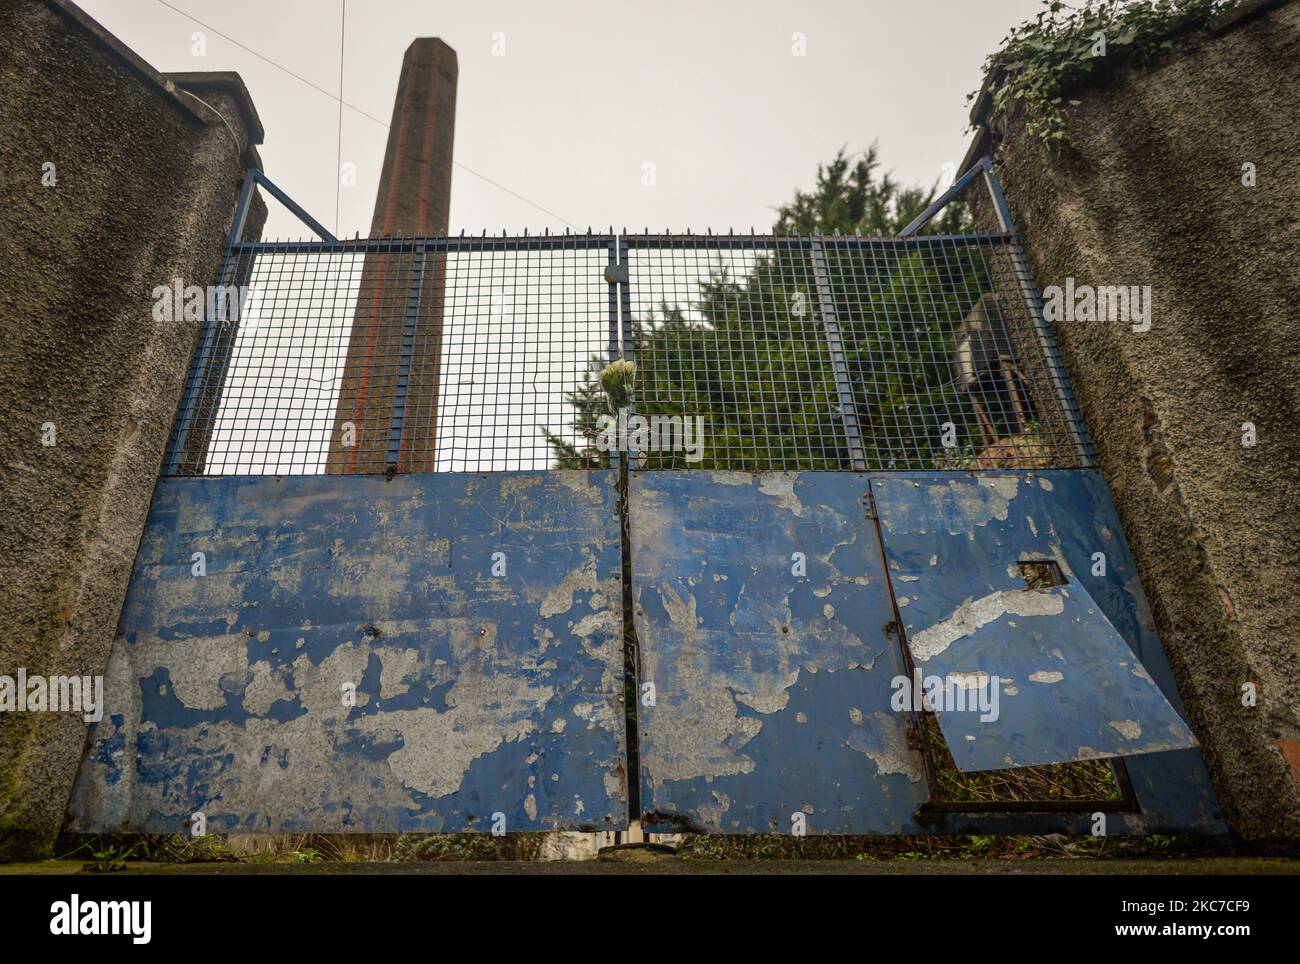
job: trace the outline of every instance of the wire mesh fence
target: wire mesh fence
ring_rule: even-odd
[[[634,469],[915,470],[1078,467],[1091,463],[1082,428],[1013,235],[980,233],[891,239],[736,236],[613,235],[249,243],[232,246],[219,282],[235,293],[236,311],[209,316],[185,391],[165,471],[180,475],[368,473],[602,467],[627,454]]]
[[[679,416],[706,440],[697,453],[675,443],[675,430],[648,428],[635,464],[640,468],[809,469],[918,470],[1077,467],[1088,458],[1074,432],[1077,417],[1056,364],[1033,290],[1019,269],[1017,245],[1006,235],[974,234],[906,239],[634,236],[629,238],[631,353],[636,359],[635,410],[648,418]]]
[[[568,397],[593,361],[608,362],[618,351],[617,328],[611,329],[611,293],[603,274],[614,251],[611,238],[590,235],[536,238],[378,240],[354,242],[263,242],[232,247],[222,273],[222,284],[243,292],[235,316],[209,319],[187,384],[166,470],[179,475],[384,473],[390,471],[489,471],[548,467],[557,443],[579,451],[588,441],[576,433]]]

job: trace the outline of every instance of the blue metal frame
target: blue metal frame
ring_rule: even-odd
[[[911,238],[952,201],[959,199],[969,185],[978,177],[982,178],[989,195],[1000,229],[1009,240],[1012,262],[1022,294],[1034,323],[1040,346],[1048,363],[1048,373],[1054,389],[1063,402],[1065,419],[1083,465],[1088,468],[1096,465],[1095,451],[1076,397],[1063,365],[1056,340],[1043,314],[1041,299],[1022,247],[1011,211],[994,170],[991,157],[986,155],[978,160],[948,189],[899,233],[900,238]]]
[[[226,245],[228,251],[241,243],[254,187],[260,186],[302,221],[325,242],[338,244],[338,239],[266,176],[263,172],[256,168],[248,168],[245,173],[240,195]]]
[[[978,161],[966,172],[945,192],[931,203],[911,222],[899,232],[898,237],[903,238],[911,237],[945,207],[963,194],[967,186],[979,175],[991,176],[991,157],[985,156]],[[999,190],[993,198],[1002,231],[1008,233],[1013,231],[1011,224],[1009,210]],[[986,184],[992,184],[986,176]]]
[[[241,244],[255,188],[261,186],[323,239],[324,243],[339,244],[338,239],[258,169],[249,167],[245,171],[218,275],[220,286],[228,286],[237,261],[235,251]],[[223,322],[216,318],[205,318],[195,356],[191,363],[171,445],[164,461],[163,475],[172,475],[178,471],[188,442],[198,396],[195,383],[198,378],[207,377],[213,348],[216,342],[216,327]]]

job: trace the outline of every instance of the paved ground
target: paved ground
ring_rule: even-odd
[[[537,862],[491,861],[474,862],[260,864],[238,863],[184,864],[131,863],[123,873],[153,875],[199,874],[210,875],[269,874],[301,875],[370,874],[393,875],[503,874],[512,875],[601,874],[680,874],[726,875],[743,874],[888,875],[939,874],[986,875],[1065,874],[1213,875],[1232,874],[1271,875],[1300,875],[1300,859],[1218,857],[1195,859],[1102,860],[1086,859],[857,861],[710,861],[648,856],[595,861]],[[0,875],[25,874],[73,874],[81,871],[85,861],[48,861],[39,863],[0,865]]]

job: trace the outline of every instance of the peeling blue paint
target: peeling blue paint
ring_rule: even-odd
[[[75,830],[177,832],[200,810],[214,831],[490,831],[494,812],[505,814],[506,830],[617,829],[627,822],[619,529],[614,472],[523,472],[506,474],[163,479],[147,524],[106,680],[107,718],[96,728],[71,801]],[[195,552],[203,552],[207,575],[193,575]],[[343,684],[356,687],[355,706],[344,703]]]
[[[1047,546],[1065,562],[1159,687],[1171,706],[1182,716],[1183,707],[1105,479],[1095,470],[1044,470],[1031,473],[985,472],[960,477],[950,473],[874,473],[871,484],[879,499],[882,484],[947,482],[953,478],[1015,478],[1021,481],[1018,498],[1026,503],[1026,518],[1048,517]],[[1221,835],[1228,831],[1198,749],[1183,749],[1126,757],[1124,763],[1140,813],[1108,813],[1108,834],[1194,832]],[[937,833],[1047,833],[1090,834],[1094,828],[1091,814],[949,814],[930,824]],[[968,527],[967,542],[988,536],[988,525]],[[1104,575],[1092,575],[1098,551],[1105,555]],[[882,519],[884,543],[888,549],[895,541]],[[895,585],[903,593],[908,584],[901,581]]]
[[[1192,733],[1084,586],[1092,568],[1077,573],[1061,553],[1054,519],[1078,509],[1056,493],[1051,480],[1010,474],[928,478],[874,478],[872,486],[884,534],[886,557],[909,647],[919,675],[942,682],[957,681],[947,695],[965,700],[965,706],[936,705],[937,718],[958,769],[982,771],[1183,749],[1196,746]],[[1065,584],[1030,589],[1019,562],[1048,561],[1060,571]]]
[[[634,603],[641,652],[640,683],[654,686],[654,706],[639,705],[642,811],[648,829],[695,829],[721,833],[789,833],[800,815],[808,834],[917,832],[912,813],[927,798],[922,759],[908,746],[904,717],[889,710],[890,679],[903,672],[899,649],[883,631],[892,619],[876,535],[865,513],[866,478],[852,473],[741,473],[685,471],[633,473],[629,501]]]
[[[500,811],[509,830],[611,829],[627,825],[619,540],[614,472],[519,473],[163,480],[147,525],[106,680],[107,715],[94,731],[71,802],[72,830],[178,832],[198,810],[216,832],[487,831]],[[1143,697],[1113,722],[1148,720],[1157,687],[1171,712],[1183,710],[1103,479],[1096,472],[977,473],[745,473],[633,472],[629,502],[641,683],[654,683],[654,705],[640,705],[641,795],[647,829],[790,833],[797,813],[810,833],[1088,833],[1089,813],[929,813],[923,763],[907,739],[908,715],[892,708],[893,683],[907,671],[891,623],[890,588],[912,640],[971,600],[1025,588],[1008,568],[1023,556],[1057,559],[1068,584],[1039,592],[1060,601],[1061,615],[1021,617],[1003,613],[963,640],[991,640],[998,659],[1048,659],[1127,670]],[[1226,831],[1196,749],[1133,752],[1123,730],[1107,718],[1086,746],[1123,753],[1139,812],[1110,812],[1107,833]],[[1044,699],[1013,723],[1012,760],[1027,764],[1029,742],[1065,750],[1059,700]],[[357,683],[356,705],[344,705],[338,689],[343,680]],[[962,653],[956,638],[920,666]],[[1086,698],[1080,689],[1068,732],[1072,742]],[[957,749],[981,736],[944,729]],[[868,508],[874,490],[886,556]],[[1060,626],[1082,627],[1065,654]],[[505,552],[505,573],[492,575],[493,552]],[[203,552],[207,575],[193,576],[195,552]],[[1105,553],[1105,573],[1091,572],[1096,552]],[[1055,621],[1037,637],[1034,620]],[[991,765],[972,752],[966,766]]]
[[[648,829],[693,829],[724,833],[791,832],[793,812],[805,812],[808,833],[1091,833],[1096,819],[1088,812],[963,813],[927,811],[928,789],[917,757],[907,749],[904,716],[892,708],[890,681],[904,675],[901,650],[880,629],[892,620],[875,531],[863,501],[875,490],[892,584],[904,623],[915,630],[927,619],[920,584],[939,586],[936,620],[952,614],[982,578],[989,589],[1026,589],[1007,572],[1021,557],[1058,559],[1073,595],[1059,598],[1100,640],[1139,687],[1144,714],[1153,708],[1188,741],[1181,706],[1104,481],[1096,472],[1055,471],[1033,473],[925,474],[634,472],[630,500],[634,591],[643,683],[654,682],[657,703],[640,707],[642,811]],[[1123,751],[1137,811],[1106,807],[1108,834],[1190,831],[1227,832],[1197,749],[1130,754],[1122,731],[1108,726]],[[857,662],[855,640],[871,641],[873,663],[827,672],[824,662]],[[788,554],[807,545],[807,579],[791,576]],[[1061,716],[1059,704],[1039,700],[1040,723],[1050,726]],[[884,747],[901,748],[902,767],[870,760]],[[910,543],[907,520],[926,519],[924,539]],[[830,599],[833,613],[818,625],[816,604]],[[960,501],[945,494],[953,481],[967,486]],[[1103,574],[1092,575],[1096,551],[1107,557]],[[1132,674],[1142,664],[1155,685]]]

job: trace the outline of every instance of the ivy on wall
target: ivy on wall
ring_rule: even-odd
[[[1215,16],[1237,5],[1237,0],[1102,0],[1074,8],[1059,0],[1044,0],[1044,9],[1032,20],[1011,30],[998,51],[988,57],[985,64],[992,114],[1005,114],[1017,109],[1023,114],[1028,132],[1055,150],[1069,145],[1065,110],[1081,102],[1068,98],[1069,92],[1089,80],[1100,78],[1121,63],[1147,63],[1174,46],[1173,33],[1202,26]]]

